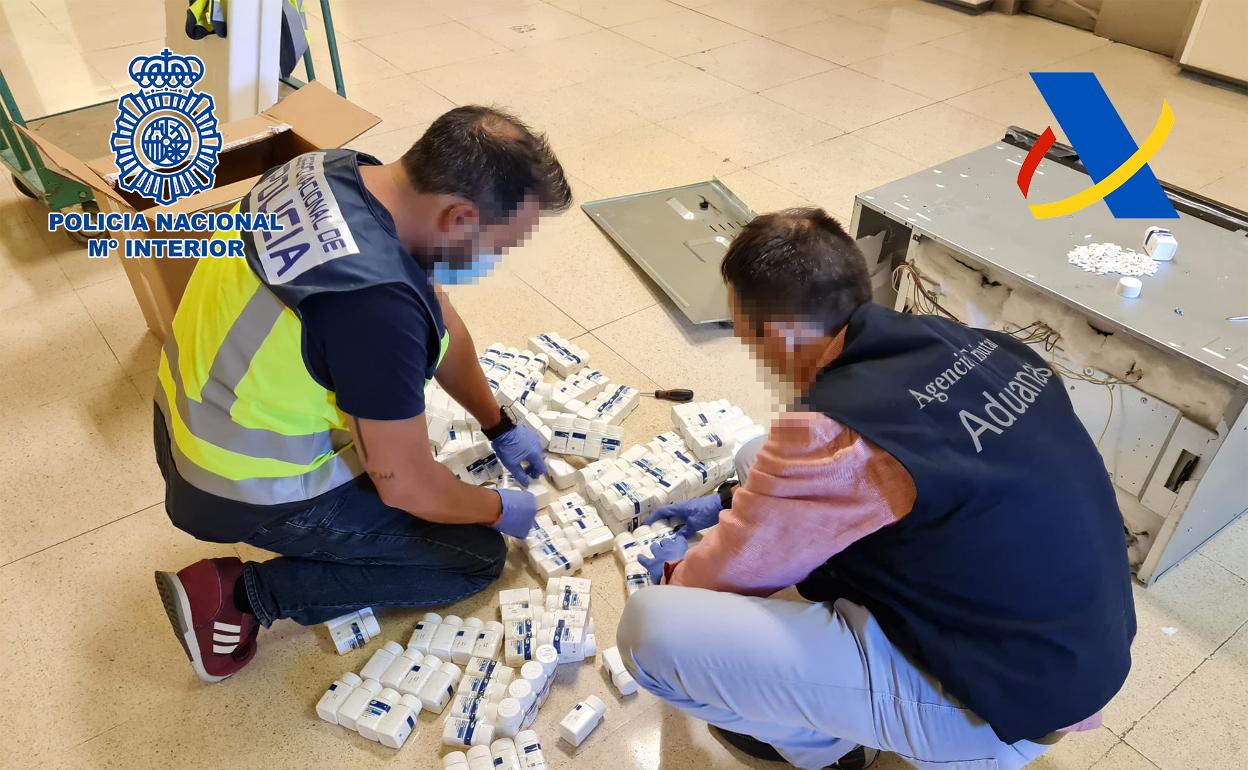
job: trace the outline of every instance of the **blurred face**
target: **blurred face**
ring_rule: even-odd
[[[435,259],[455,269],[465,268],[483,259],[495,262],[508,249],[519,245],[535,230],[540,214],[540,208],[535,198],[527,198],[508,218],[482,227],[479,212],[476,206],[458,199],[451,199],[451,203],[441,210],[437,222],[437,234],[432,245]]]
[[[799,395],[804,394],[817,373],[818,364],[832,338],[820,324],[810,321],[784,319],[759,322],[753,309],[745,307],[739,296],[729,288],[729,306],[735,335],[745,344],[752,357],[762,365],[767,385],[783,406],[791,405]]]
[[[791,383],[794,372],[794,360],[793,351],[787,346],[781,329],[783,325],[775,322],[758,322],[743,304],[735,291],[729,287],[729,307],[734,334],[748,349],[752,357],[765,367],[771,375],[787,383]]]

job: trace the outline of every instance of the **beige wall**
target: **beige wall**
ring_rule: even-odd
[[[1243,0],[1203,0],[1191,33],[1180,57],[1180,64],[1243,82],[1248,82],[1248,52],[1245,48],[1245,43],[1248,39],[1248,3]]]

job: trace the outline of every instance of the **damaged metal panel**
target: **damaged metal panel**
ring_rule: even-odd
[[[664,290],[692,323],[728,321],[727,292],[719,272],[721,261],[733,238],[755,215],[719,179],[685,186],[588,202],[581,209]]]

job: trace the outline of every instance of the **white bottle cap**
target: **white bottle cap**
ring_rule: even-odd
[[[362,679],[357,674],[350,672],[346,672],[340,679],[340,681],[352,687],[358,686],[362,683]]]
[[[547,677],[547,672],[541,663],[535,660],[531,660],[523,664],[520,669],[521,681],[528,681],[532,685],[534,690],[538,690]]]
[[[593,657],[597,653],[596,642],[596,634],[586,632],[582,645],[582,652],[585,658]]]
[[[509,698],[514,699],[521,705],[522,709],[527,711],[535,699],[536,694],[530,681],[525,679],[519,679],[511,682],[508,687],[507,693]]]
[[[504,630],[504,627],[502,623],[498,621],[491,620],[484,623],[484,630],[491,631],[502,634]]]
[[[636,539],[628,532],[622,532],[614,537],[615,543],[621,546],[625,545],[634,541]]]
[[[452,662],[445,662],[440,665],[438,670],[449,675],[453,678],[457,676],[461,673],[459,667]]]
[[[607,708],[605,703],[597,695],[588,695],[584,702],[598,714],[601,715],[605,715]]]
[[[422,661],[422,666],[426,666],[436,670],[442,667],[443,663],[442,659],[433,654],[427,654]]]
[[[517,754],[517,749],[513,740],[509,738],[499,738],[490,744],[490,750],[495,756],[510,754],[514,755]]]
[[[553,594],[558,592],[561,587],[559,577],[552,577],[547,580],[546,591],[547,594]]]
[[[1135,298],[1140,295],[1142,288],[1142,282],[1137,278],[1128,276],[1124,276],[1119,280],[1117,288],[1117,293],[1126,298]]]
[[[427,622],[438,623],[442,622],[442,616],[436,613],[428,612],[423,615],[420,622]],[[455,754],[460,754],[462,757],[462,752],[454,752],[450,755],[446,755],[449,757]]]
[[[468,617],[461,625],[465,627],[476,628],[480,628],[485,624],[480,618],[474,617]]]
[[[394,641],[387,641],[382,648],[396,656],[403,654],[404,648]]]
[[[638,686],[634,678],[626,670],[612,675],[612,682],[622,695],[630,695],[638,691]]]
[[[474,745],[468,749],[466,757],[470,760],[482,758],[491,759],[492,763],[489,747],[484,745]]]
[[[422,707],[420,701],[415,695],[409,694],[405,694],[399,699],[399,703],[411,709],[414,713],[419,712]]]
[[[398,703],[397,702],[400,696],[397,691],[388,687],[384,687],[377,695],[377,699],[389,701]]]
[[[453,625],[458,626],[463,624],[463,619],[458,616],[454,615],[446,615],[440,622],[447,625]]]
[[[518,730],[524,715],[524,710],[516,699],[508,697],[503,699],[493,706],[492,712],[494,717],[493,723],[497,729],[507,733],[513,734]]]
[[[540,663],[547,677],[552,676],[558,664],[558,652],[553,645],[547,644],[543,644],[538,646],[534,653],[534,661]]]
[[[461,751],[454,751],[447,754],[443,757],[443,765],[446,770],[451,770],[460,766],[465,766],[469,763],[466,754]]]

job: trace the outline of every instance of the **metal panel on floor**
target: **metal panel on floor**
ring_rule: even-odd
[[[695,324],[728,321],[727,292],[719,272],[721,261],[733,238],[755,215],[718,179],[691,185],[588,202],[581,206],[586,214],[667,293],[686,317]]]

